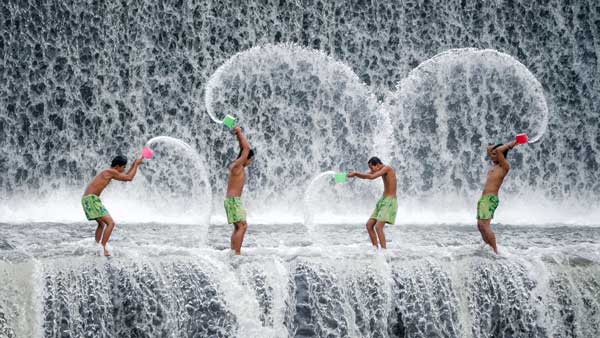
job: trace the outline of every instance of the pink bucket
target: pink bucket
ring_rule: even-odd
[[[142,153],[141,154],[143,158],[147,159],[151,159],[153,156],[153,151],[147,146],[146,146],[142,149]]]

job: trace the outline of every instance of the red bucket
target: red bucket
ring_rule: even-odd
[[[528,138],[526,134],[525,133],[521,133],[516,135],[516,140],[517,144],[526,144],[528,142]]]

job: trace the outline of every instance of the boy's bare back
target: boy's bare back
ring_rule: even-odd
[[[113,168],[106,169],[101,172],[97,175],[94,178],[86,188],[84,192],[84,196],[92,194],[98,196],[99,196],[106,187],[111,181],[113,179],[121,181],[132,181],[137,171],[138,166],[142,163],[142,158],[136,159],[131,167],[127,173],[117,170]],[[124,165],[122,168],[124,169]]]
[[[381,175],[384,183],[384,190],[383,195],[387,197],[395,197],[396,195],[396,188],[397,182],[395,172],[393,168],[389,166],[385,165],[383,169],[384,171],[385,169],[385,174]]]
[[[101,172],[97,175],[94,178],[89,184],[85,190],[84,195],[89,195],[91,194],[99,196],[106,187],[111,181],[114,174],[111,171],[117,172],[113,169],[106,169]]]

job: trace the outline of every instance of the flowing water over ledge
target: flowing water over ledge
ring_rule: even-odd
[[[234,337],[596,337],[600,331],[600,229],[591,227],[546,227],[497,225],[497,234],[502,255],[496,257],[483,247],[475,227],[454,225],[388,227],[389,248],[385,254],[373,252],[362,224],[321,225],[310,231],[301,224],[271,225],[250,225],[241,258],[231,256],[227,250],[230,226],[200,226],[157,224],[119,224],[111,240],[113,258],[98,257],[91,236],[93,229],[89,223],[0,224],[0,336],[15,337]]]
[[[0,2],[0,46],[5,60],[0,74],[0,223],[0,263],[0,337],[600,337],[599,228],[587,226],[600,224],[600,162],[598,46],[600,8],[591,1],[332,1],[107,1],[4,0]],[[321,172],[363,169],[370,155],[377,155],[397,169],[403,225],[387,228],[390,248],[385,255],[372,252],[361,221],[345,221],[370,212],[369,201],[382,192],[375,184],[334,185],[323,181],[306,195],[306,184]],[[133,157],[145,143],[158,137],[155,160],[145,163],[132,184],[112,184],[103,195],[117,222],[157,222],[152,224],[118,224],[111,242],[112,259],[95,256],[92,225],[83,222],[79,201],[84,185],[118,153]],[[236,154],[234,139],[206,114],[232,113],[245,128],[258,157],[249,171],[246,195],[251,224],[241,259],[227,254],[230,227],[183,225],[224,223],[220,196],[224,195],[227,165]],[[487,165],[483,146],[525,131],[541,140],[510,153],[511,173],[503,187],[503,204],[497,231],[502,257],[491,255],[471,225],[473,208]],[[309,215],[310,225],[292,224]]]

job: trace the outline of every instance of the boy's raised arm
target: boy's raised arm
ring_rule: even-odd
[[[495,149],[497,157],[498,163],[508,172],[510,168],[510,166],[506,159],[504,155],[504,151],[511,149],[516,145],[517,145],[516,141],[512,141],[512,142],[507,143]]]
[[[233,163],[233,167],[235,167],[241,165],[247,158],[249,154],[250,150],[250,146],[248,142],[242,132],[241,128],[239,127],[235,127],[234,129],[233,127],[233,132],[236,136],[240,147],[242,151],[238,159],[236,159]]]
[[[515,147],[514,146],[518,144],[515,139],[514,141],[507,143],[495,149],[496,150],[499,152],[503,152],[507,150],[507,149],[511,149]]]
[[[136,174],[138,166],[142,163],[142,159],[141,157],[137,159],[136,159],[126,174],[120,173],[118,171],[114,170],[110,170],[111,176],[111,178],[120,181],[132,181]]]

